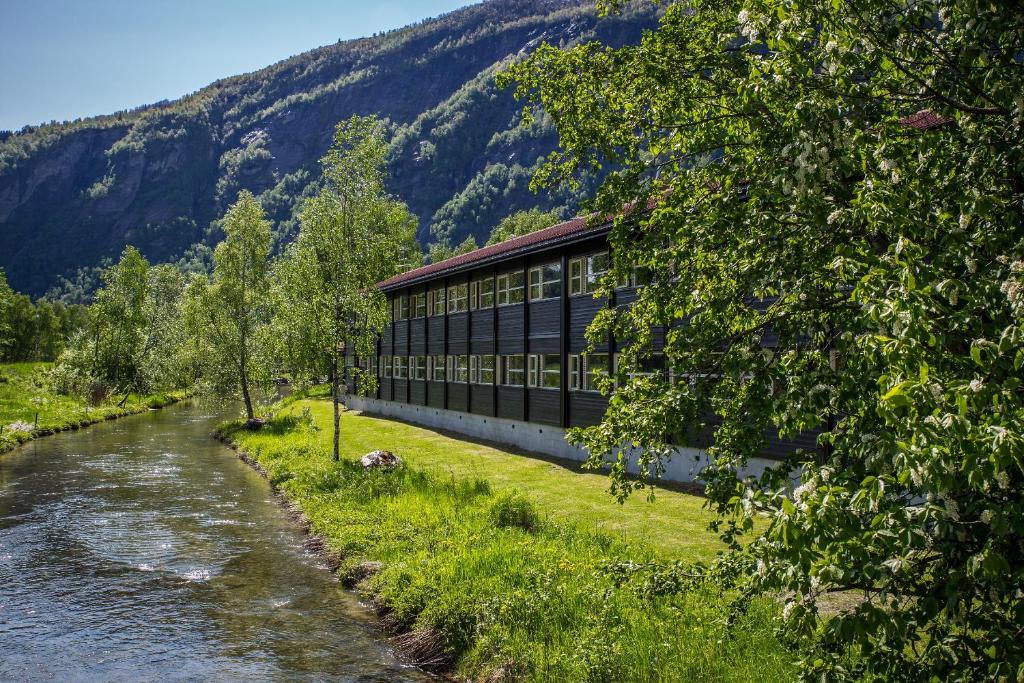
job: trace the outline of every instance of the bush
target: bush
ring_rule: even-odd
[[[493,526],[505,528],[516,528],[532,533],[541,527],[541,518],[532,501],[517,490],[500,494],[492,504],[489,511],[489,517]]]

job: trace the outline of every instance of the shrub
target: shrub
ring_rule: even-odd
[[[517,490],[513,490],[498,496],[492,504],[489,511],[489,517],[493,526],[507,528],[517,528],[531,533],[537,530],[541,524],[540,516],[531,500]]]

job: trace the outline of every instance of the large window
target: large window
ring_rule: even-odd
[[[533,300],[555,298],[561,295],[561,265],[558,261],[546,265],[529,268],[529,298]]]
[[[428,356],[428,371],[429,379],[436,382],[444,382],[446,375],[446,357],[443,355]]]
[[[380,365],[382,372],[384,378],[392,378],[392,368],[391,357],[388,355],[380,355]]]
[[[476,384],[493,384],[495,377],[495,356],[491,355],[474,355],[470,357],[470,382]]]
[[[421,292],[411,295],[411,300],[410,309],[413,318],[421,318],[426,316],[426,294]]]
[[[561,382],[560,356],[556,354],[530,354],[528,358],[528,386],[539,388],[556,389],[560,388]]]
[[[569,359],[569,390],[574,391],[587,391],[594,392],[599,391],[597,378],[601,376],[607,376],[610,370],[608,354],[594,353],[596,354],[570,354]]]
[[[409,373],[410,379],[421,380],[426,380],[426,356],[409,356]]]
[[[569,261],[569,295],[577,295],[594,292],[600,279],[607,274],[609,267],[609,256],[607,252],[603,252],[583,257],[575,258]]]
[[[445,291],[443,287],[437,287],[427,292],[427,308],[429,316],[440,316],[445,314]]]
[[[506,386],[523,386],[525,382],[525,359],[523,355],[505,355],[499,357],[500,362],[499,373],[499,383]]]
[[[471,282],[469,288],[469,309],[473,310],[490,308],[494,306],[494,278],[487,278]]]
[[[452,355],[448,357],[448,365],[447,382],[467,383],[469,379],[469,369],[468,356],[464,355]]]
[[[396,295],[393,301],[393,321],[407,320],[409,316],[409,300],[407,295]]]
[[[521,271],[514,271],[502,274],[497,277],[497,305],[501,306],[506,305],[522,303],[524,299],[524,273]]]
[[[448,299],[448,314],[462,312],[467,310],[467,294],[468,286],[464,282],[463,284],[455,285],[448,287],[447,297]]]

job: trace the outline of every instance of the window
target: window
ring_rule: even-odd
[[[410,378],[417,380],[426,380],[426,356],[409,356],[410,370]]]
[[[464,355],[454,356],[447,356],[448,365],[447,382],[467,383],[469,379],[468,356]]]
[[[443,287],[438,287],[427,292],[427,307],[429,316],[440,316],[445,314],[445,291]]]
[[[616,283],[616,288],[635,288],[644,286],[650,283],[653,278],[649,269],[642,267],[634,267],[627,277],[621,277]]]
[[[444,382],[446,375],[446,360],[444,355],[437,355],[428,357],[428,371],[429,379],[436,382]]]
[[[411,295],[411,303],[410,307],[413,318],[421,318],[426,316],[426,297],[425,293],[419,293]]]
[[[574,391],[587,391],[594,392],[599,391],[597,380],[598,376],[605,376],[609,374],[609,359],[608,354],[597,353],[593,354],[570,354],[569,359],[569,390]]]
[[[560,356],[556,354],[530,354],[528,358],[528,386],[532,387],[554,389],[560,388],[561,382]]]
[[[470,283],[469,290],[469,306],[470,310],[484,309],[493,307],[494,303],[494,282],[493,278],[478,280]]]
[[[498,357],[500,361],[499,374],[499,383],[506,386],[523,386],[525,378],[525,364],[524,355],[506,355]]]
[[[529,270],[529,296],[531,300],[555,298],[561,295],[561,264],[557,262],[540,266],[534,267]]]
[[[493,384],[495,377],[495,356],[491,355],[474,355],[470,357],[470,382],[474,384]]]
[[[524,275],[522,271],[514,271],[497,276],[497,305],[500,306],[522,303],[524,299]]]
[[[651,376],[665,371],[665,358],[663,353],[654,353],[639,359],[639,370],[627,373],[630,379],[641,376]],[[620,354],[616,353],[613,357],[613,365],[611,369],[612,372],[618,372],[620,368]]]
[[[409,316],[409,300],[407,295],[396,295],[393,301],[393,321],[407,320]]]
[[[603,252],[583,257],[575,258],[569,261],[569,295],[576,295],[594,292],[601,278],[607,274],[609,266],[609,256],[607,252]]]
[[[455,285],[448,287],[448,314],[462,312],[467,310],[467,284],[463,284]]]
[[[405,356],[393,356],[394,373],[393,376],[396,379],[408,379],[409,357]]]
[[[380,364],[383,371],[383,378],[391,378],[393,366],[392,367],[391,357],[387,355],[382,355],[380,358]]]

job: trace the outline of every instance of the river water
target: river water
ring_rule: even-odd
[[[402,665],[373,626],[368,612],[303,545],[303,536],[272,496],[267,483],[209,435],[219,418],[200,407],[185,404],[38,440],[0,458],[0,681],[86,681],[269,680],[422,681],[426,675]]]

